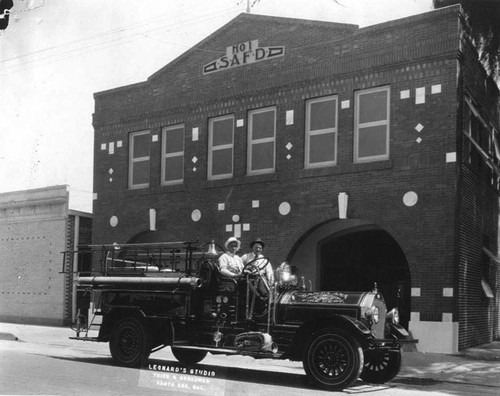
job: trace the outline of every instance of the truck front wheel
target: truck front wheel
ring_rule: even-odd
[[[187,365],[199,363],[200,361],[204,359],[207,354],[207,351],[192,349],[177,348],[172,346],[171,349],[174,356],[178,361],[184,364],[189,364]]]
[[[400,370],[402,361],[400,350],[374,350],[365,352],[365,362],[363,370],[361,374],[361,379],[367,382],[381,384],[389,381],[396,377]]]
[[[111,354],[115,362],[119,365],[129,367],[141,367],[146,364],[150,354],[149,339],[147,332],[142,322],[135,318],[123,318],[116,323],[113,329],[109,345]]]
[[[359,343],[356,339],[340,329],[327,329],[313,335],[306,346],[303,361],[303,365],[308,378],[317,386],[325,389],[332,390],[344,389],[354,383],[358,378],[363,367],[363,352]]]

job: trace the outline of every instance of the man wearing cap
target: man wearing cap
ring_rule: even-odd
[[[219,266],[219,271],[222,276],[229,278],[237,279],[241,276],[243,268],[243,264],[241,258],[235,254],[240,249],[241,243],[236,237],[231,237],[226,241],[225,246],[227,252],[221,255],[218,260]]]
[[[268,259],[264,258],[262,254],[265,244],[260,238],[256,238],[250,243],[250,247],[252,250],[252,252],[246,254],[241,257],[244,266],[245,265],[253,261],[252,265],[255,265],[258,271],[265,281],[266,283],[267,292],[274,281],[273,270],[271,264]]]

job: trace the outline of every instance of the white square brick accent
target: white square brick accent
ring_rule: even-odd
[[[350,100],[345,100],[341,101],[341,109],[346,109],[350,108]]]
[[[438,85],[432,85],[431,88],[431,94],[438,94],[442,92],[442,88],[441,84],[436,84]]]
[[[416,89],[415,104],[421,104],[425,103],[425,87],[421,87]]]
[[[260,201],[258,200],[253,200],[252,203],[252,208],[259,208],[260,206]]]
[[[456,152],[448,152],[450,153],[446,153],[446,162],[448,163],[452,163],[456,162]]]
[[[410,96],[410,90],[404,90],[400,91],[400,99],[408,99]]]
[[[446,297],[453,297],[453,288],[443,288],[443,296]]]
[[[420,297],[421,295],[421,288],[411,288],[411,296],[414,297]]]
[[[224,211],[225,209],[225,204],[223,203],[219,203],[218,206],[218,211]]]
[[[193,128],[192,129],[192,141],[198,141],[199,137],[199,128],[197,127]]]
[[[286,111],[286,125],[293,125],[294,123],[294,110],[290,110]]]
[[[420,313],[418,312],[411,312],[410,317],[410,321],[415,322],[420,322]]]
[[[243,127],[244,125],[244,119],[238,119],[236,122],[236,126],[239,127]]]
[[[451,313],[443,313],[442,316],[442,322],[452,322],[453,320],[453,314]]]

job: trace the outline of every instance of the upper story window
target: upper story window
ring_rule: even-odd
[[[184,176],[184,140],[185,130],[184,125],[172,126],[164,127],[162,133],[162,159],[161,178],[162,184],[169,184],[182,183]]]
[[[129,188],[143,188],[149,186],[150,172],[150,131],[141,131],[139,132],[134,132],[129,135]]]
[[[354,162],[369,162],[389,159],[389,137],[390,101],[390,91],[389,87],[380,87],[355,92],[354,158]]]
[[[229,178],[233,176],[233,160],[234,138],[234,117],[230,115],[228,116],[218,117],[209,120],[209,142],[208,165],[208,179],[212,180],[215,179]]]
[[[473,101],[466,96],[464,131],[464,135],[467,139],[465,140],[463,145],[464,153],[463,158],[466,164],[467,164],[489,183],[497,189],[500,187],[500,155],[499,134],[493,125],[488,123],[479,113],[477,109],[472,102]]]
[[[255,110],[249,112],[249,126],[248,149],[248,155],[247,174],[253,174],[272,173],[275,169],[275,146],[276,124],[276,108],[267,108]]]
[[[323,98],[313,99],[306,102],[306,129],[305,152],[305,168],[322,167],[336,164],[337,138],[337,103],[338,101],[336,96],[332,96]]]

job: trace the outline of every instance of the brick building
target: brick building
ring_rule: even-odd
[[[318,289],[371,289],[376,281],[390,306],[399,306],[403,320],[424,351],[451,352],[493,340],[499,333],[498,258],[499,124],[498,89],[480,65],[457,6],[359,29],[354,25],[242,14],[141,83],[95,94],[94,243],[217,239],[220,243],[233,234],[241,239],[245,250],[256,235],[267,241],[265,253],[275,265],[287,260]]]
[[[69,210],[69,194],[68,187],[64,185],[52,187],[5,193],[0,194],[0,252],[2,256],[0,263],[2,274],[0,278],[0,321],[31,324],[54,325],[70,324],[76,302],[71,273],[62,273],[64,256],[61,252],[72,249],[79,244],[89,244],[91,240],[92,219],[90,214],[77,211]],[[71,271],[72,257],[68,256],[64,263],[64,271]]]

